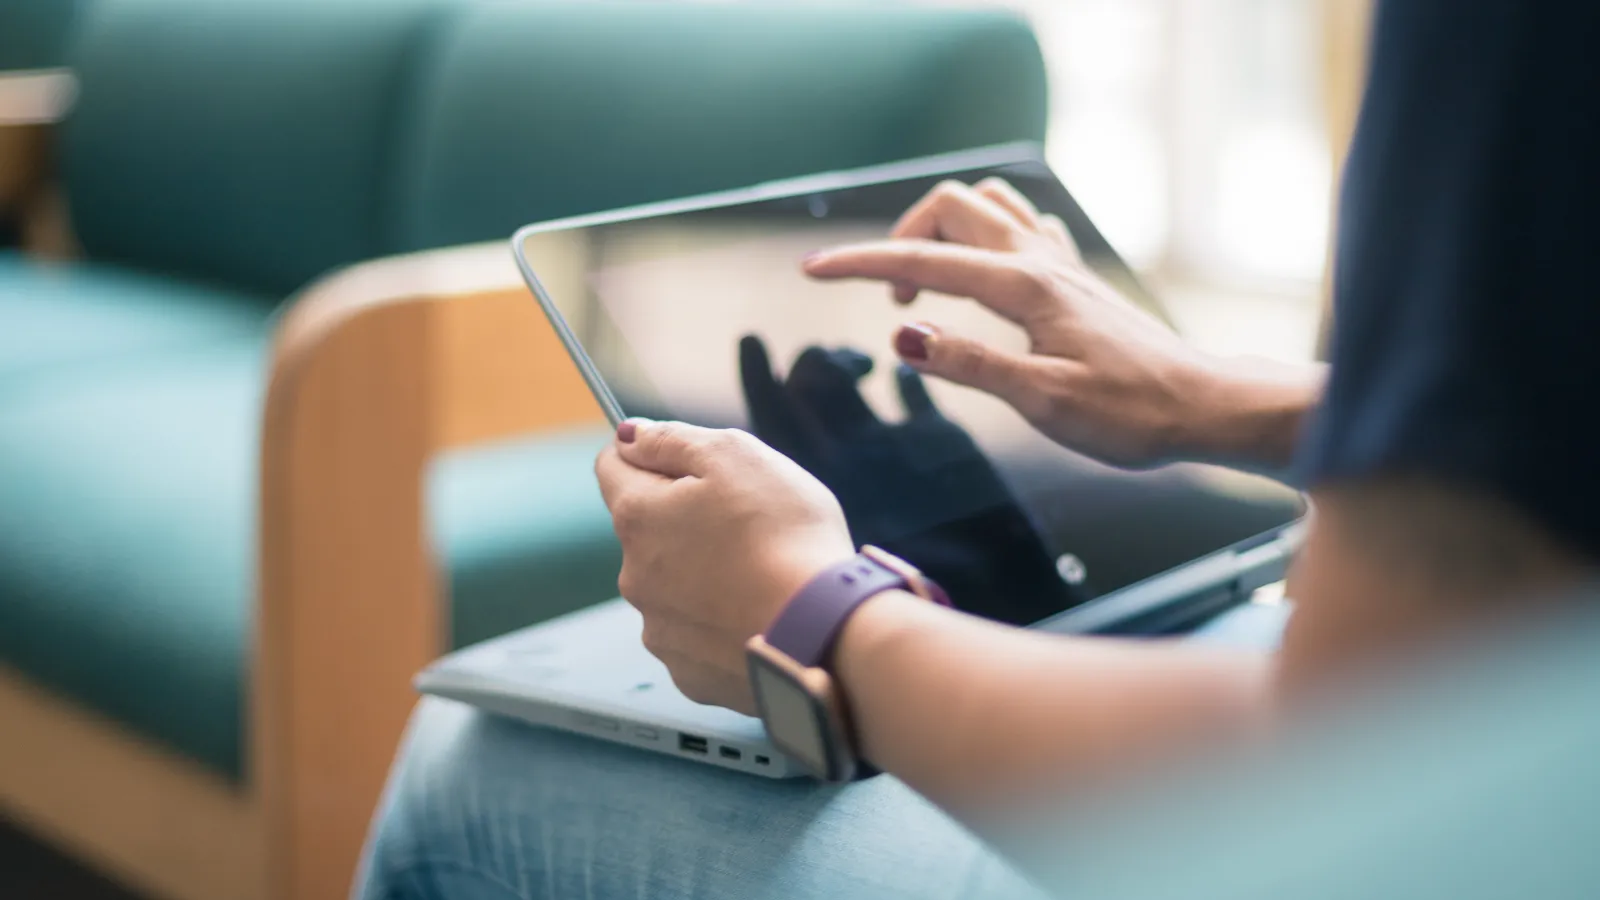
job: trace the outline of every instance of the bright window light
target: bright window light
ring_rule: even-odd
[[[1264,123],[1239,129],[1224,138],[1217,157],[1215,220],[1216,244],[1222,266],[1274,278],[1293,279],[1316,278],[1322,269],[1328,232],[1330,167],[1326,142],[1306,128],[1293,125]]]

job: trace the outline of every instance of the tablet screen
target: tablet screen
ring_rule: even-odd
[[[900,366],[889,342],[898,325],[915,317],[1019,352],[1027,347],[1021,331],[970,300],[924,293],[909,310],[891,303],[887,287],[872,283],[817,283],[804,276],[798,263],[812,249],[881,237],[906,208],[945,177],[972,182],[993,174],[1007,179],[1044,211],[1062,216],[1090,265],[1150,313],[1170,321],[1042,162],[1022,162],[533,233],[522,240],[522,255],[624,414],[749,430],[811,471],[838,495],[857,543],[872,543],[905,558],[939,581],[960,609],[1021,626],[1289,523],[1302,513],[1297,493],[1265,478],[1192,463],[1132,473],[1102,465],[1043,438],[1006,404],[980,392],[916,374]]]

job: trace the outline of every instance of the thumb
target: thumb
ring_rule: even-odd
[[[894,347],[904,361],[919,373],[932,375],[991,394],[1007,402],[1028,417],[1032,416],[1042,399],[1037,368],[1027,357],[994,348],[981,342],[946,332],[926,323],[904,325],[895,336]]]
[[[671,478],[704,475],[707,448],[714,431],[680,422],[663,422],[639,418],[629,418],[618,425],[616,436],[619,456],[630,465]]]

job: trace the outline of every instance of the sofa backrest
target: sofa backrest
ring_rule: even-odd
[[[72,25],[84,0],[3,0],[0,4],[0,70],[35,69],[62,66],[65,60],[65,49]]]
[[[1015,140],[1042,140],[1045,121],[1043,62],[1029,26],[1011,13],[902,3],[853,5],[782,2],[722,4],[617,0],[545,0],[472,6],[452,21],[421,65],[409,131],[398,140],[396,247],[414,249],[502,237],[528,222],[754,184],[762,181]]]
[[[284,294],[335,266],[388,252],[381,237],[396,116],[406,103],[413,60],[447,6],[426,0],[99,0],[84,14],[69,55],[80,81],[79,100],[65,128],[63,158],[75,230],[89,255]]]
[[[68,58],[80,77],[80,98],[65,131],[64,162],[74,224],[89,255],[283,295],[336,266],[391,253],[506,236],[527,222],[809,173],[1020,139],[1042,140],[1045,120],[1044,67],[1029,26],[1009,13],[905,3],[844,6],[784,0],[734,4],[648,0],[98,0],[84,14]]]

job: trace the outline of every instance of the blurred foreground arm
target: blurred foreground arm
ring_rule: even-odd
[[[850,619],[837,646],[835,668],[848,692],[865,756],[970,823],[982,822],[991,811],[1013,816],[1033,800],[1058,801],[1060,789],[1095,783],[1207,742],[1237,740],[1258,733],[1271,708],[1271,655],[1165,641],[1139,641],[1049,635],[997,625],[931,605],[905,593],[887,593],[871,600]]]

